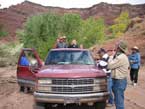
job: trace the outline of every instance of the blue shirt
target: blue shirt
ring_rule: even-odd
[[[141,57],[139,52],[136,54],[138,54],[139,60],[139,68],[141,65]]]
[[[22,56],[20,60],[20,65],[25,66],[29,66],[29,62],[27,58],[25,57],[27,56]]]
[[[57,43],[56,49],[57,48],[67,48],[67,44],[64,42],[61,42]]]
[[[131,68],[136,69],[138,69],[140,66],[140,60],[141,62],[140,54],[138,53],[133,53],[129,56],[129,60]]]

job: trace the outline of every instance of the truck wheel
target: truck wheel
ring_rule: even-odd
[[[24,92],[24,86],[20,86],[20,92]]]
[[[46,109],[45,106],[45,104],[43,103],[36,102],[33,107],[33,109]]]
[[[94,108],[95,109],[105,109],[106,105],[106,104],[105,100],[104,102],[99,102],[95,103]]]
[[[30,87],[22,86],[20,86],[20,92],[23,92],[27,94],[28,93],[32,92]]]

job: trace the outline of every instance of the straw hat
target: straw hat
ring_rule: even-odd
[[[140,49],[136,46],[135,46],[131,49],[135,50],[139,50]]]
[[[61,37],[64,39],[66,39],[66,36]]]

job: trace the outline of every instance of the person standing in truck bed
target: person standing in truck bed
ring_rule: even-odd
[[[68,47],[69,48],[79,48],[79,47],[76,40],[74,38],[71,43]]]
[[[56,45],[55,43],[55,48],[67,48],[68,47],[66,41],[66,36],[62,36],[64,37],[59,37],[57,40]]]
[[[115,101],[115,103],[116,109],[122,109],[126,108],[124,106],[124,91],[126,90],[127,84],[127,76],[129,72],[129,62],[128,58],[126,54],[127,49],[127,45],[124,41],[120,41],[116,46],[116,53],[113,58],[108,64],[108,69],[111,69],[112,71],[112,76],[113,90]]]

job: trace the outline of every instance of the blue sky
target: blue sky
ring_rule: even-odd
[[[45,6],[55,6],[67,8],[82,8],[89,7],[93,5],[101,2],[105,2],[115,4],[129,3],[132,4],[140,4],[145,3],[145,0],[28,0],[35,3],[41,4]],[[8,6],[12,5],[15,5],[24,1],[25,0],[0,0],[1,7],[0,8],[10,7]]]

